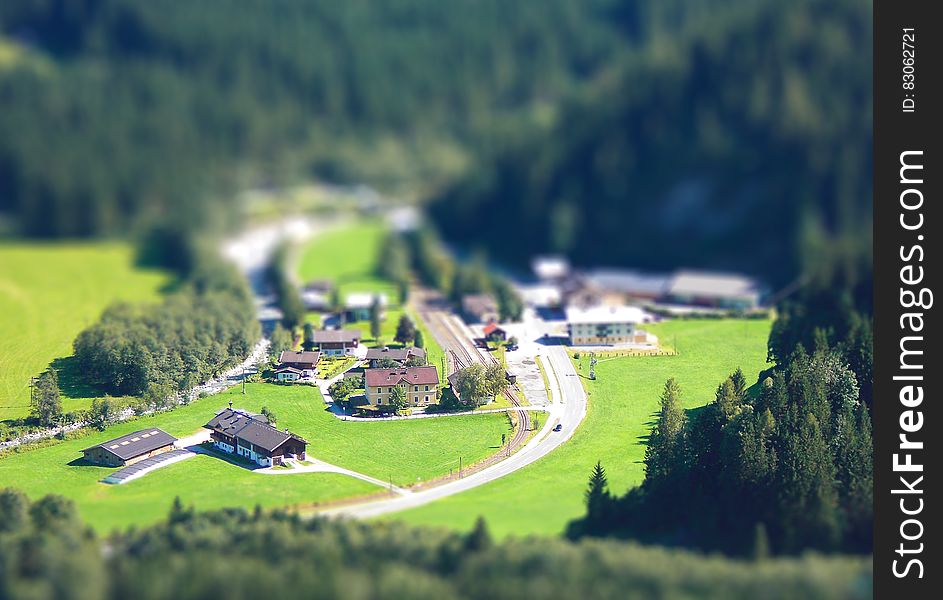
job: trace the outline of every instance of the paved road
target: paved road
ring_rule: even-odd
[[[586,396],[577,373],[571,364],[562,346],[549,346],[541,349],[542,358],[551,372],[549,376],[553,401],[550,408],[550,415],[541,431],[519,451],[509,458],[459,480],[403,496],[321,511],[322,515],[361,518],[367,518],[418,507],[449,496],[466,491],[496,480],[522,468],[547,455],[571,437],[576,428],[586,414]],[[551,432],[552,427],[558,423],[563,425],[562,432]]]

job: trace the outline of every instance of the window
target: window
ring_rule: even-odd
[[[426,385],[424,391],[429,391],[429,387],[430,386]]]
[[[424,398],[424,403],[428,403],[429,401],[429,397],[427,394]]]
[[[419,387],[418,386],[414,386],[414,392],[418,392],[419,391]]]

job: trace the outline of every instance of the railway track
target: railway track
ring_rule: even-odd
[[[441,310],[430,309],[425,301],[421,301],[417,313],[450,358],[449,375],[454,372],[477,362],[486,366],[499,363],[490,353],[485,354],[473,345],[473,341],[460,332],[456,332],[456,327],[448,322],[451,315]],[[531,422],[532,416],[526,410],[513,411],[518,415],[517,424],[508,446],[508,453],[513,452],[524,443],[531,428]],[[522,405],[514,391],[520,392],[516,385],[508,386],[503,392],[514,408]],[[471,351],[468,345],[472,345]]]

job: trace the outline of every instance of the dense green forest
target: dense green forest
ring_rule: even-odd
[[[682,266],[746,270],[777,286],[787,284],[807,268],[842,257],[869,255],[871,202],[871,6],[866,0],[766,2],[745,11],[743,3],[719,3],[714,12],[676,36],[653,36],[619,62],[615,68],[565,104],[553,128],[510,142],[482,160],[468,177],[440,194],[432,210],[447,239],[485,246],[493,256],[523,261],[537,251],[560,251],[585,264],[627,265],[655,269],[672,269]]]
[[[368,181],[392,190],[404,183],[425,188],[460,170],[472,148],[485,144],[493,132],[537,127],[575,83],[590,78],[624,49],[627,34],[622,24],[655,17],[615,0],[515,2],[468,0],[444,3],[427,0],[346,1],[300,0],[171,0],[157,3],[140,0],[13,0],[0,3],[0,41],[6,57],[0,64],[0,210],[11,230],[42,236],[115,234],[156,219],[172,220],[177,226],[206,228],[219,219],[229,190],[316,178],[332,181]],[[653,15],[671,11],[646,8]]]
[[[365,599],[533,599],[714,598],[718,599],[867,598],[871,595],[871,566],[869,560],[854,558],[773,559],[750,562],[602,541],[572,543],[561,540],[513,540],[493,543],[483,522],[468,534],[385,525],[319,520],[301,520],[293,516],[236,510],[196,514],[176,503],[164,524],[140,530],[131,530],[100,539],[81,523],[69,501],[52,495],[32,502],[13,490],[0,490],[0,597],[93,600],[108,598],[174,599],[223,598],[234,600],[274,597]]]
[[[106,309],[99,321],[81,332],[73,343],[76,369],[85,383],[110,394],[143,396],[150,403],[159,407],[170,397],[178,393],[185,393],[247,357],[261,333],[250,291],[241,274],[230,264],[208,251],[200,253],[178,289],[157,305],[116,304]]]

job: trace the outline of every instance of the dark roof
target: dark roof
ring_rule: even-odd
[[[101,448],[123,460],[127,460],[166,446],[174,443],[178,439],[157,428],[151,428],[138,431],[86,448],[83,452],[97,448]]]
[[[409,384],[424,384],[433,385],[438,384],[438,374],[435,366],[419,366],[415,367],[385,369],[381,368],[377,369],[368,369],[364,370],[365,386],[390,386],[397,385],[402,382]]]
[[[488,312],[494,312],[498,310],[498,305],[495,299],[491,296],[487,294],[469,294],[462,297],[462,307],[465,312],[480,314]]]
[[[400,361],[404,361],[413,357],[426,357],[425,349],[413,347],[396,348],[394,349],[383,347],[385,348],[369,348],[366,354],[366,359],[371,360],[375,360],[390,359]]]
[[[358,330],[350,330],[342,329],[340,330],[318,330],[314,331],[312,341],[316,343],[347,342],[352,342],[361,339],[361,332]]]
[[[268,451],[273,451],[290,439],[294,438],[306,444],[306,440],[295,434],[285,431],[281,431],[269,424],[264,416],[256,415],[237,409],[226,408],[222,410],[204,426],[218,432],[253,444]]]
[[[505,331],[495,323],[490,323],[485,325],[483,329],[483,333],[487,336],[491,335],[491,334],[496,332],[500,332],[504,333]]]
[[[276,373],[290,372],[298,374],[303,374],[303,371],[293,367],[287,366],[289,367],[283,367],[276,370]]]
[[[282,351],[277,362],[282,363],[293,363],[316,364],[319,359],[320,353],[316,351]]]

